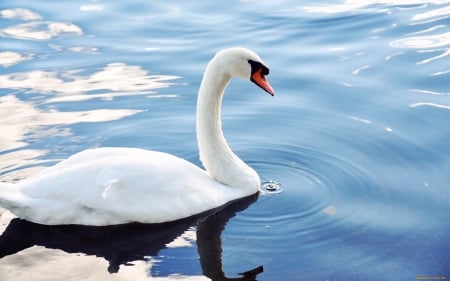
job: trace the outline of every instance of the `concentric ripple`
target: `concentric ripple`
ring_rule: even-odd
[[[284,234],[303,235],[314,232],[319,235],[329,233],[337,226],[351,220],[361,207],[360,202],[368,200],[373,192],[382,192],[381,188],[376,188],[376,181],[374,176],[355,163],[308,147],[283,145],[271,145],[271,149],[266,153],[272,157],[264,161],[251,162],[250,165],[257,170],[264,184],[275,189],[280,185],[284,192],[276,194],[264,190],[256,204],[236,218],[237,223],[244,228],[246,224],[259,223],[264,229],[283,229]],[[255,230],[254,226],[242,233],[247,233]],[[270,238],[266,233],[259,238],[264,239]]]

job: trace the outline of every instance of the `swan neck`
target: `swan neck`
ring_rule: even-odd
[[[221,118],[221,105],[224,92],[232,77],[225,72],[221,66],[220,61],[215,57],[208,65],[205,71],[198,94],[197,107],[196,126],[199,149],[200,159],[210,177],[217,181],[230,186],[238,186],[242,188],[250,188],[256,192],[259,187],[259,178],[256,172],[242,161],[239,157],[234,154],[227,143],[222,131]]]
[[[214,174],[214,160],[214,156],[218,156],[220,155],[229,157],[232,152],[227,143],[222,131],[221,118],[221,105],[225,88],[229,84],[231,77],[225,73],[221,73],[220,69],[215,66],[214,61],[211,61],[206,68],[201,84],[198,95],[196,125],[200,158],[205,168],[210,174]]]

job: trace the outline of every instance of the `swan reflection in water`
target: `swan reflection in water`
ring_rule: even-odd
[[[108,270],[111,274],[118,272],[121,265],[128,265],[132,262],[147,260],[149,256],[155,256],[171,242],[192,226],[196,224],[197,247],[200,258],[200,264],[204,275],[214,281],[219,280],[256,280],[257,275],[263,271],[263,267],[259,266],[243,273],[237,278],[227,278],[223,272],[221,255],[222,253],[221,234],[228,220],[257,200],[258,195],[254,195],[233,202],[221,208],[196,216],[174,222],[159,224],[140,224],[136,223],[122,225],[97,227],[93,226],[70,225],[50,226],[42,225],[15,218],[9,224],[0,237],[0,259],[18,253],[23,250],[35,246],[41,246],[52,249],[59,249],[69,253],[80,253],[103,258],[109,262]]]

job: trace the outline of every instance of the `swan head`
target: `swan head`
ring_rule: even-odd
[[[269,83],[266,77],[269,73],[269,68],[258,55],[254,52],[248,49],[240,47],[233,47],[235,48],[230,48],[219,51],[215,56],[222,59],[221,63],[224,70],[227,74],[233,77],[237,77],[241,78],[248,79],[255,84],[260,87],[268,93],[273,96],[275,92]]]

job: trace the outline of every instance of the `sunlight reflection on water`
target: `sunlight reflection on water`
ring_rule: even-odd
[[[32,101],[24,101],[13,95],[0,96],[0,118],[4,121],[0,126],[1,132],[9,132],[0,136],[0,150],[6,151],[24,147],[29,144],[24,139],[42,138],[48,136],[54,136],[68,137],[72,134],[69,128],[59,128],[55,126],[83,123],[104,122],[116,120],[139,113],[145,110],[119,109],[98,109],[79,111],[59,111],[52,107],[42,109],[43,105],[66,102],[79,102],[94,99],[100,99],[106,101],[122,96],[139,95],[173,98],[177,95],[162,95],[155,91],[170,86],[172,80],[177,79],[177,76],[158,75],[149,75],[147,71],[138,66],[130,66],[123,63],[110,63],[98,71],[84,76],[81,70],[68,70],[60,72],[35,70],[37,71],[15,73],[0,75],[0,89],[14,89],[32,93],[49,94],[49,98]],[[20,157],[20,167],[17,160],[15,164],[4,159],[2,173],[6,173],[19,168],[23,165],[30,164],[36,161],[36,157]],[[41,152],[34,151],[35,156],[45,155],[46,149]],[[12,150],[11,154],[17,156],[17,152]],[[10,159],[15,158],[6,156]]]

